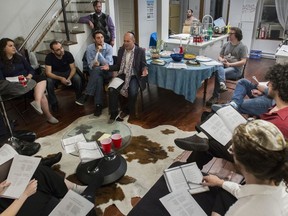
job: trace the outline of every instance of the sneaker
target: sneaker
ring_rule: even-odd
[[[116,118],[118,117],[118,112],[114,112],[113,114],[112,112],[108,121],[108,124],[112,124],[115,120],[116,122]]]
[[[217,97],[213,97],[213,96],[206,102],[206,106],[211,106],[213,104],[217,104],[218,102],[218,98]]]
[[[178,138],[174,140],[174,143],[180,148],[184,150],[191,151],[206,151],[209,149],[208,140],[208,139],[197,136],[197,134],[193,134],[195,135],[189,137],[183,138]]]
[[[222,92],[227,91],[227,88],[225,83],[224,82],[220,82],[220,92]]]
[[[59,123],[59,119],[58,121],[56,118],[52,116],[53,117],[51,117],[48,119],[47,120],[48,123],[55,124]]]
[[[74,102],[77,104],[81,106],[83,106],[86,102],[88,99],[88,95],[87,94],[83,94]]]
[[[229,105],[230,104],[213,104],[211,107],[211,111],[212,109],[215,113],[216,112],[220,109]]]
[[[95,116],[99,117],[102,113],[102,105],[98,104],[97,104],[95,108],[94,115]]]
[[[229,102],[231,103],[223,104],[213,104],[211,107],[211,108],[214,112],[218,112],[216,111],[222,108],[230,105],[231,106],[237,110],[238,109],[238,105],[233,101]]]
[[[33,108],[35,109],[38,114],[42,115],[43,113],[42,108],[41,110],[41,105],[36,102],[37,101],[33,101],[30,103]]]
[[[238,106],[236,102],[235,101],[231,101],[229,104],[234,108],[237,110],[238,108]]]
[[[116,116],[116,121],[123,121],[126,116],[128,116],[128,114],[122,111],[121,111],[117,117]]]

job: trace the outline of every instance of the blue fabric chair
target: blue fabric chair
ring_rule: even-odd
[[[150,37],[149,47],[153,46],[152,47],[154,46],[155,48],[157,45],[157,32],[153,32],[150,36]]]

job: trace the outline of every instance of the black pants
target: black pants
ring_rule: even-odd
[[[58,203],[60,199],[64,197],[68,190],[65,183],[63,178],[52,170],[50,167],[39,165],[34,174],[33,178],[38,179],[38,185],[36,193],[29,197],[28,198],[18,212],[17,216],[25,216],[29,215],[38,216],[45,216],[50,214],[50,213]],[[0,212],[2,212],[15,200],[5,198],[0,198]]]

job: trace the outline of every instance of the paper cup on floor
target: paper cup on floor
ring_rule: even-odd
[[[122,136],[119,134],[113,134],[111,137],[113,144],[116,149],[121,147],[122,143]]]
[[[100,141],[103,151],[105,154],[109,154],[111,151],[111,147],[112,139],[110,138],[105,138]]]

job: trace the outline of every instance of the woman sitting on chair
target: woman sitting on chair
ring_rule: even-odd
[[[13,77],[22,75],[28,79],[34,79],[37,83],[34,89],[34,101],[31,102],[31,104],[36,111],[40,114],[44,113],[46,117],[48,122],[52,124],[57,124],[59,121],[50,113],[49,108],[48,101],[45,95],[45,93],[47,82],[45,77],[40,75],[36,75],[33,69],[25,59],[21,55],[17,54],[13,39],[3,38],[0,41],[0,79],[4,79],[7,77]]]

